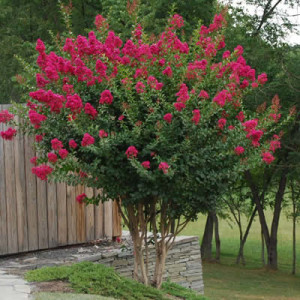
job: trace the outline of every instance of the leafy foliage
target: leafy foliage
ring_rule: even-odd
[[[71,266],[47,267],[27,272],[26,275],[26,279],[31,282],[38,282],[58,280],[64,280],[69,282],[74,290],[79,293],[94,294],[113,297],[117,299],[122,299],[126,300],[133,299],[169,299],[164,295],[168,294],[176,296],[184,297],[191,300],[201,300],[207,299],[202,296],[197,295],[192,291],[179,286],[173,283],[167,282],[163,284],[162,292],[151,287],[147,287],[133,280],[120,276],[112,269],[100,264],[95,264],[88,262],[78,263]]]

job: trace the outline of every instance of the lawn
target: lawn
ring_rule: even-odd
[[[239,245],[239,239],[238,230],[234,225],[230,226],[226,220],[220,220],[221,254],[221,264],[205,263],[203,269],[204,274],[205,294],[210,300],[229,299],[268,299],[272,300],[289,299],[300,299],[300,275],[294,276],[290,275],[291,271],[292,253],[292,222],[286,218],[285,212],[283,212],[281,217],[278,238],[279,271],[272,272],[262,269],[261,256],[260,223],[257,217],[255,220],[245,247],[246,266],[235,266],[235,260]],[[190,223],[182,234],[187,235],[198,235],[201,241],[206,219],[202,215],[197,222]],[[297,250],[298,258],[297,262],[299,275],[300,273],[300,237],[297,244]],[[270,211],[267,216],[270,223],[271,217]]]

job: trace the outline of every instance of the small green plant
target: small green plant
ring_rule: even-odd
[[[59,280],[68,281],[77,293],[86,294],[93,294],[112,297],[118,299],[130,300],[135,299],[144,300],[148,299],[163,300],[168,299],[167,294],[190,300],[204,300],[205,298],[188,289],[181,287],[176,284],[169,282],[163,284],[162,290],[158,290],[152,287],[144,285],[133,280],[123,277],[116,273],[113,269],[100,264],[94,264],[90,262],[77,263],[70,266],[51,267],[47,267],[27,272],[25,278],[31,282],[39,282]]]

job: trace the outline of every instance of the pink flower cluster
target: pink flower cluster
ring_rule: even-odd
[[[1,131],[0,133],[1,137],[5,140],[12,140],[15,135],[16,135],[17,132],[18,131],[12,128],[9,128],[5,131]]]
[[[138,150],[133,146],[129,146],[125,153],[128,159],[135,157],[137,157],[138,153]]]
[[[36,167],[34,167],[32,169],[32,173],[36,175],[36,176],[42,180],[47,180],[47,176],[53,172],[53,168],[49,167],[51,166],[45,165],[44,164]]]
[[[0,123],[6,123],[10,121],[14,118],[14,115],[9,113],[8,110],[2,110],[4,111],[0,111]]]

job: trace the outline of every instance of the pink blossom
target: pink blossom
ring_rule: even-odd
[[[243,111],[240,111],[236,117],[236,119],[237,119],[241,122],[243,122],[245,118]]]
[[[164,174],[168,173],[168,169],[171,167],[167,164],[169,163],[163,162],[162,161],[159,165],[159,169],[163,171]]]
[[[170,77],[172,77],[173,73],[172,70],[170,66],[168,66],[165,70],[164,69],[162,73],[167,76]]]
[[[30,121],[34,126],[35,124],[35,128],[39,128],[40,127],[40,123],[46,120],[48,118],[44,115],[40,114],[33,110],[29,110],[29,113],[28,113]]]
[[[52,152],[51,152],[47,154],[48,158],[48,161],[51,163],[56,163],[58,158],[56,154]]]
[[[201,117],[200,112],[200,110],[196,109],[194,109],[193,112],[192,122],[196,125],[198,125],[199,122]]]
[[[183,16],[181,16],[177,14],[176,14],[171,18],[170,23],[170,24],[174,26],[171,28],[175,29],[178,28],[178,29],[184,26],[184,21],[182,17]]]
[[[82,140],[81,145],[84,147],[94,144],[95,141],[94,137],[92,137],[89,133],[85,133]]]
[[[0,123],[6,123],[10,121],[14,118],[14,115],[9,113],[8,110],[4,110],[0,112]]]
[[[176,94],[177,97],[178,95],[177,102],[179,102],[186,103],[189,99],[190,98],[188,92],[188,86],[187,88],[186,84],[182,83],[180,87],[180,89]]]
[[[222,130],[223,130],[226,124],[227,120],[224,118],[222,118],[218,120],[218,127]]]
[[[39,143],[40,142],[42,141],[44,136],[39,134],[35,136],[35,141]]]
[[[268,81],[267,74],[265,73],[263,73],[259,75],[258,76],[257,80],[259,84],[263,85],[264,84]]]
[[[253,129],[255,129],[258,124],[258,120],[256,119],[252,119],[254,120],[249,120],[241,124],[246,128],[244,130],[248,132],[249,132]]]
[[[40,39],[38,39],[36,44],[36,48],[35,49],[40,53],[41,53],[45,52],[45,46],[42,40]]]
[[[37,161],[38,157],[36,156],[35,156],[30,159],[30,163],[34,164],[32,165],[37,165]]]
[[[136,90],[138,94],[146,92],[145,91],[145,85],[140,81],[138,82],[137,83],[135,87]]]
[[[80,204],[82,204],[87,197],[88,196],[84,193],[81,194],[76,197],[76,201]]]
[[[213,102],[217,103],[218,106],[223,107],[226,103],[227,102],[231,102],[232,100],[232,96],[230,92],[224,89],[225,90],[223,90],[218,93],[217,94],[213,99]]]
[[[120,115],[118,118],[119,121],[121,121],[126,117],[124,115]]]
[[[205,90],[201,90],[199,94],[199,96],[200,98],[209,99],[209,95]]]
[[[125,153],[126,154],[128,159],[130,158],[137,157],[138,153],[138,150],[133,146],[129,146]]]
[[[32,173],[36,175],[36,176],[42,180],[47,180],[47,176],[53,172],[53,170],[50,166],[46,165],[39,165],[41,166],[33,167],[32,169]]]
[[[92,119],[95,119],[97,117],[98,113],[96,109],[89,103],[86,103],[84,109],[86,114],[90,115]]]
[[[37,73],[36,76],[36,83],[38,87],[43,87],[49,83],[51,81],[46,80],[43,76],[42,74]]]
[[[150,161],[145,161],[140,164],[146,169],[150,169]]]
[[[162,66],[165,64],[165,59],[160,59],[159,61],[159,65]]]
[[[229,127],[228,125],[228,130],[234,130],[236,128],[232,125],[230,125]]]
[[[239,156],[240,155],[244,153],[245,149],[241,146],[237,146],[234,150],[235,154]]]
[[[113,101],[113,97],[110,91],[111,90],[104,90],[101,94],[99,102],[101,104],[105,104],[105,103],[109,105],[111,105]]]
[[[275,152],[277,148],[278,149],[281,148],[281,144],[279,140],[274,140],[270,142],[270,145],[269,150],[273,152]]]
[[[225,59],[229,58],[231,54],[230,51],[229,52],[228,50],[224,52],[222,58]]]
[[[63,143],[59,140],[56,138],[51,140],[51,145],[53,150],[59,150],[63,148]]]
[[[77,94],[73,94],[75,95],[68,95],[67,97],[66,108],[69,108],[74,114],[82,112],[81,111],[81,110],[83,107],[82,101],[79,95]]]
[[[68,155],[69,152],[65,149],[60,149],[59,152],[60,157],[63,159],[65,159]]]
[[[235,53],[239,56],[242,55],[244,50],[242,46],[240,45],[239,45],[234,49]]]
[[[184,107],[185,109],[185,104],[180,102],[176,102],[175,104],[174,102],[174,106],[176,110],[180,112]]]
[[[74,139],[71,139],[69,142],[69,147],[75,149],[78,147],[78,144],[76,143]]]
[[[260,145],[259,143],[259,139],[260,140],[263,134],[263,131],[262,130],[258,130],[252,129],[247,135],[246,137],[251,140],[252,140],[252,144],[255,148],[256,147]]]
[[[9,128],[5,131],[1,131],[0,133],[1,137],[5,140],[12,140],[15,135],[16,135],[17,132],[18,131],[12,128]]]
[[[271,164],[275,159],[273,155],[269,152],[266,152],[262,153],[262,160],[268,164]]]
[[[99,131],[99,136],[100,138],[104,138],[108,136],[108,134],[109,133],[105,132],[106,131],[102,129],[100,130]]]
[[[172,121],[172,117],[173,117],[171,113],[166,113],[168,114],[165,114],[163,118],[167,123],[171,123]]]

